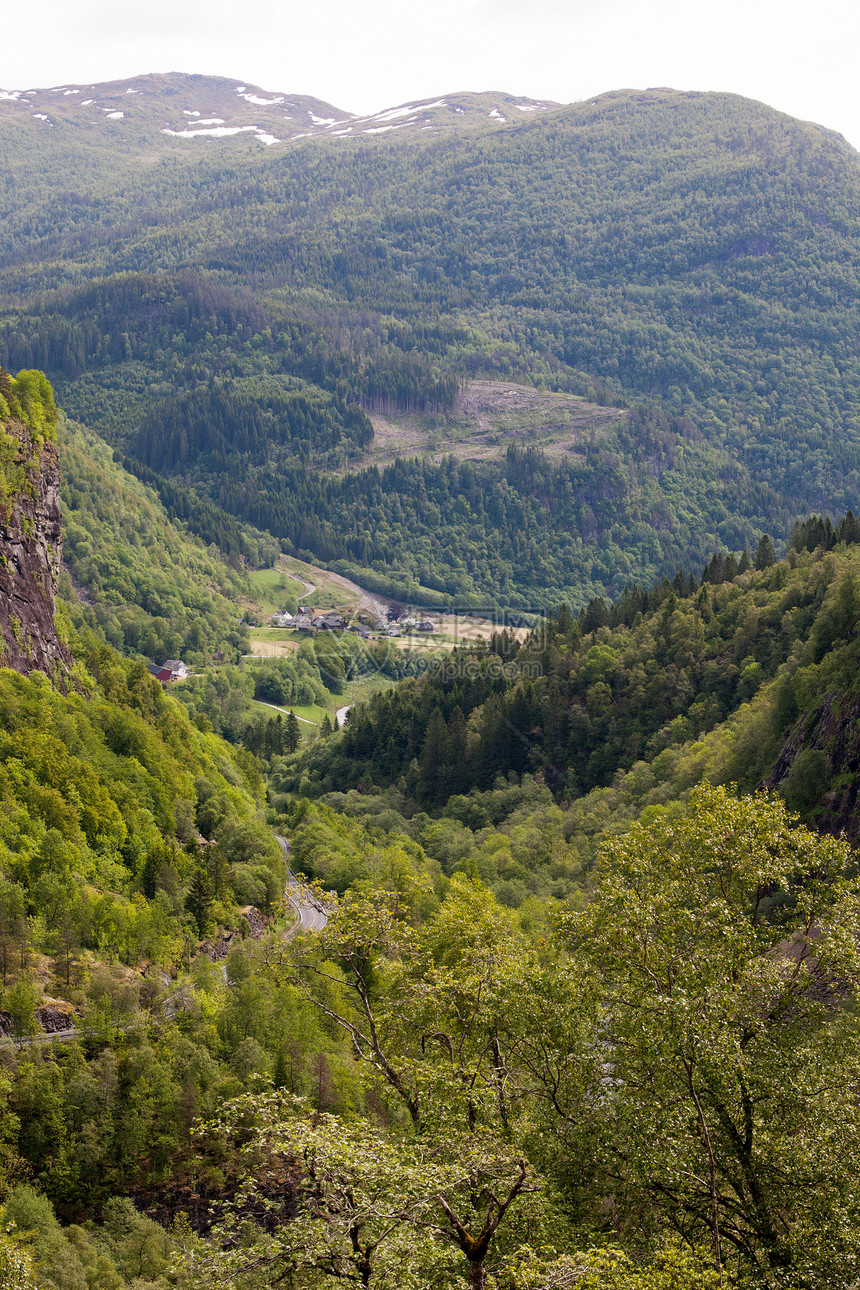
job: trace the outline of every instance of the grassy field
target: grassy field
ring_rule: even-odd
[[[394,683],[391,679],[380,674],[375,673],[345,684],[344,694],[338,697],[336,708],[340,708],[346,705],[352,705],[366,701],[375,693],[391,688]]]
[[[267,713],[271,716],[275,710],[285,714],[291,711],[301,720],[303,725],[309,723],[318,728],[327,712],[332,721],[336,707],[324,708],[318,705],[302,705],[276,706],[254,700],[253,707]]]
[[[285,595],[295,595],[301,604],[319,608],[335,608],[348,615],[385,603],[335,574],[283,554],[274,568],[257,571],[250,576],[260,605],[268,614],[281,606]],[[431,614],[436,630],[431,633],[409,633],[385,642],[392,651],[412,651],[425,657],[443,654],[467,642],[488,639],[495,629],[493,622],[479,617]],[[301,720],[302,739],[314,739],[325,714],[333,721],[338,710],[365,701],[374,693],[391,687],[394,682],[378,673],[346,683],[342,695],[333,695],[325,706],[300,706],[292,709]],[[295,653],[305,638],[303,634],[269,626],[251,628],[249,658],[279,658]],[[527,629],[518,629],[515,634],[522,640],[527,634]],[[272,713],[273,709],[263,704],[255,704],[263,711]]]
[[[273,613],[281,609],[286,596],[291,596],[299,600],[305,592],[304,584],[290,577],[282,558],[273,568],[255,570],[248,576],[261,609],[269,613]]]
[[[379,674],[372,674],[345,684],[343,693],[339,695],[332,695],[329,703],[324,707],[317,705],[295,705],[275,707],[255,700],[253,704],[254,709],[270,717],[278,711],[285,715],[292,710],[300,720],[300,727],[303,741],[308,741],[314,738],[325,715],[334,723],[337,712],[342,708],[364,702],[373,694],[390,688],[394,683],[388,678]]]
[[[298,633],[288,632],[282,628],[262,627],[256,627],[249,630],[250,646],[249,656],[266,658],[281,657],[291,654],[298,650],[301,641]]]
[[[303,605],[325,609],[337,609],[348,617],[361,611],[375,614],[384,612],[386,602],[336,574],[287,555],[281,555],[275,567],[254,571],[249,575],[255,599],[252,608],[260,616],[268,616],[282,608],[286,597],[291,596]],[[291,709],[300,720],[300,730],[303,743],[315,739],[325,715],[334,723],[338,711],[367,701],[374,693],[391,688],[394,682],[384,675],[373,673],[345,684],[342,694],[331,695],[325,704],[277,706],[254,701],[253,708],[261,715],[273,716],[279,711],[285,716]],[[443,654],[466,642],[489,638],[495,626],[487,619],[434,613],[430,615],[437,629],[432,633],[413,633],[384,641],[392,651],[412,651],[425,657]],[[266,625],[251,627],[248,659],[276,659],[296,654],[305,638],[304,634]],[[526,633],[524,629],[516,633],[522,638]]]
[[[357,603],[357,596],[338,583],[333,575],[315,566],[308,565],[292,556],[282,556],[278,566],[283,569],[284,573],[300,589],[295,593],[302,605],[317,608],[352,609]]]
[[[411,633],[387,640],[391,649],[410,650],[423,655],[443,651],[447,652],[465,643],[488,640],[497,627],[488,619],[449,615],[433,615],[436,629],[433,633]],[[283,657],[298,649],[302,638],[301,634],[278,628],[251,628],[250,635],[251,645],[250,656],[265,658]],[[512,633],[522,642],[528,635],[528,628],[515,628]]]

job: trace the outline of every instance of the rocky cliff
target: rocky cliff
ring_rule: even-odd
[[[773,770],[763,786],[777,790],[785,796],[790,807],[801,812],[804,819],[820,831],[845,837],[856,846],[860,840],[860,700],[854,692],[829,692],[799,720],[784,744]]]
[[[60,468],[55,438],[56,411],[50,388],[42,373],[22,372],[14,379],[0,369],[0,664],[26,674],[38,668],[63,689],[71,655],[56,631],[54,594],[61,556]]]

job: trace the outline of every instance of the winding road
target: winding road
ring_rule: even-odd
[[[328,914],[319,897],[312,891],[289,869],[284,899],[290,903],[299,921],[284,932],[284,939],[290,939],[300,931],[322,931],[328,921]],[[87,1036],[88,1031],[71,1027],[67,1030],[23,1036],[0,1036],[0,1042],[6,1038],[16,1047],[28,1046],[36,1043],[69,1041]],[[283,850],[289,865],[290,842],[282,836],[274,834]]]
[[[285,938],[289,938],[300,931],[322,931],[328,921],[328,914],[318,896],[313,892],[288,868],[288,876],[285,898],[292,906],[298,918],[298,924],[286,931]],[[283,849],[289,865],[289,859],[291,850],[289,841],[281,835],[274,834]]]

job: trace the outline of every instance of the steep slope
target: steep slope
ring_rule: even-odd
[[[40,373],[23,372],[14,380],[0,368],[0,664],[26,674],[38,668],[62,687],[71,659],[67,645],[60,639],[54,619],[54,599],[62,551],[60,512],[60,476],[56,437],[56,411],[50,387]]]
[[[236,525],[220,538],[226,547],[237,541],[231,560],[212,543],[222,534],[214,507],[190,509],[191,522],[182,520],[176,512],[184,498],[181,492],[170,513],[158,495],[115,462],[111,449],[91,431],[63,419],[58,435],[64,478],[62,500],[65,531],[65,566],[74,583],[61,576],[60,591],[79,626],[97,627],[115,648],[143,655],[160,663],[164,657],[183,657],[202,662],[215,656],[234,660],[248,648],[247,630],[241,621],[254,599],[240,555],[256,560],[274,560],[278,546],[260,535],[239,533]]]
[[[598,590],[618,595],[630,576],[647,583],[687,558],[699,565],[718,541],[735,548],[767,531],[784,532],[808,510],[854,505],[860,483],[859,180],[856,155],[839,136],[733,95],[665,92],[621,92],[500,122],[477,96],[486,126],[441,135],[397,124],[412,119],[412,104],[383,134],[298,140],[287,150],[242,143],[241,155],[166,136],[166,154],[129,139],[121,148],[69,123],[25,144],[23,110],[13,105],[0,133],[6,166],[0,250],[0,281],[8,301],[0,341],[8,365],[47,367],[71,413],[163,474],[166,470],[303,551],[384,577],[396,559],[398,586],[498,602],[583,604]],[[363,448],[360,410],[445,416],[473,378],[513,380],[597,401],[647,405],[566,461],[447,478],[439,469],[352,477],[329,493],[319,468],[347,472]],[[541,448],[540,422],[523,430],[527,446]],[[540,552],[558,553],[557,567],[543,568]]]
[[[207,868],[199,853],[200,832],[216,841],[226,827],[224,861],[241,836],[242,866],[229,878],[226,869],[208,889],[207,910],[217,896],[227,919],[257,864],[269,875],[268,898],[278,900],[284,865],[279,847],[258,821],[259,772],[252,759],[195,726],[180,705],[168,698],[141,662],[124,661],[89,633],[74,635],[74,685],[64,694],[73,658],[54,625],[53,583],[60,560],[61,535],[54,404],[49,384],[40,372],[22,372],[14,379],[1,372],[0,501],[4,512],[0,556],[0,620],[5,648],[0,680],[0,951],[5,988],[11,938],[29,927],[41,953],[56,955],[59,942],[65,945],[65,986],[70,987],[70,948],[106,949],[106,932],[116,954],[133,965],[145,954],[136,935],[146,926],[151,955],[176,953],[186,898],[194,909],[194,875]],[[157,915],[144,900],[168,891]],[[18,971],[23,977],[28,952],[22,941]],[[94,910],[100,903],[112,929]],[[52,690],[42,672],[58,682]]]

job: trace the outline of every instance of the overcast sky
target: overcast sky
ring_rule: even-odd
[[[616,88],[657,86],[738,92],[790,113],[835,128],[860,148],[860,6],[856,0],[718,0],[424,0],[301,0],[95,0],[40,0],[34,10],[23,4],[5,16],[0,65],[0,89],[20,89],[118,79],[146,72],[184,71],[228,76],[271,90],[314,95],[348,111],[370,112],[411,100],[461,90],[500,90],[568,103]]]

